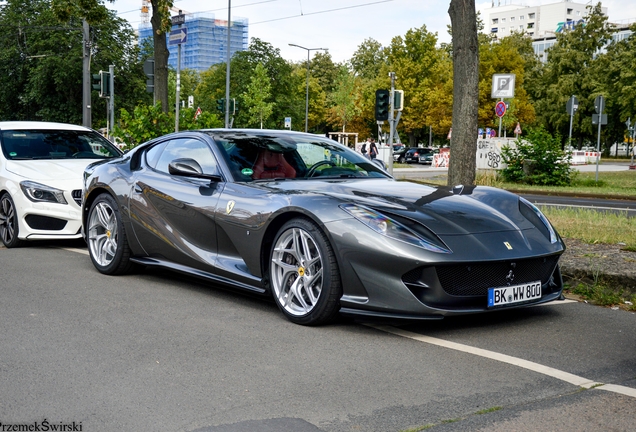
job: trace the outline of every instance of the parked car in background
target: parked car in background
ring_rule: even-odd
[[[424,149],[420,147],[411,147],[406,151],[405,156],[405,162],[408,163],[419,163],[419,160],[420,154]]]
[[[354,317],[424,319],[529,306],[559,299],[564,285],[557,261],[566,247],[540,210],[527,200],[501,189],[478,186],[433,187],[407,182],[399,182],[362,155],[334,141],[311,134],[288,131],[223,129],[181,132],[154,139],[113,160],[89,165],[86,170],[83,209],[84,230],[91,260],[98,271],[112,276],[134,270],[134,264],[165,268],[266,297],[272,297],[283,314],[295,324],[314,325],[329,322],[339,314]]]
[[[424,164],[432,165],[434,156],[435,154],[439,153],[439,149],[424,148],[420,149],[419,156],[419,163]]]
[[[403,144],[394,144],[393,147],[393,156],[394,162],[403,163],[404,163],[404,155],[407,151],[407,147]]]
[[[9,248],[19,246],[26,240],[81,238],[81,217],[82,177],[85,167],[95,161],[119,156],[123,153],[95,130],[69,124],[42,122],[0,122],[0,237],[4,245]]]

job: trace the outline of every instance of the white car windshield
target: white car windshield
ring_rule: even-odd
[[[4,156],[10,160],[53,159],[99,159],[115,157],[121,154],[115,146],[99,134],[93,131],[75,130],[46,130],[6,130],[0,131],[0,142]]]

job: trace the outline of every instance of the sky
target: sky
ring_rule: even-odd
[[[271,44],[274,48],[278,48],[282,57],[287,60],[297,62],[307,59],[307,50],[288,45],[295,44],[307,48],[327,48],[334,62],[348,61],[363,41],[371,37],[385,46],[390,45],[392,38],[404,35],[408,30],[425,26],[429,32],[437,33],[439,42],[450,42],[447,27],[451,22],[447,11],[451,0],[175,0],[174,5],[186,14],[205,12],[211,14],[217,19],[227,20],[230,2],[232,18],[247,18],[249,26],[248,35],[250,40],[255,37]],[[610,21],[636,22],[636,1],[618,0],[606,0],[601,3],[607,7]],[[143,0],[116,0],[113,4],[106,2],[107,7],[117,11],[118,16],[129,21],[135,30],[141,22],[140,10]],[[494,0],[495,5],[519,4],[529,6],[556,3],[560,0]],[[492,0],[476,0],[476,7],[484,15],[492,5]],[[584,0],[580,0],[575,3],[588,3]],[[312,57],[316,51],[310,51]]]

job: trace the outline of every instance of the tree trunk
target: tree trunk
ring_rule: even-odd
[[[155,100],[161,102],[162,112],[169,113],[168,98],[168,63],[169,51],[167,47],[166,37],[166,33],[162,31],[162,13],[161,0],[151,0],[153,14],[151,18],[151,22],[153,31],[154,62],[154,94]]]
[[[478,42],[475,0],[451,0],[449,10],[452,26],[453,76],[453,107],[452,130],[448,176],[448,186],[475,184],[477,134],[478,126],[479,48]]]

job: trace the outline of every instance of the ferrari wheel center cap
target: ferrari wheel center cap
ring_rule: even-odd
[[[111,231],[109,230],[106,231],[106,235],[109,239],[111,236]]]
[[[298,269],[298,273],[301,277],[305,275],[305,269],[303,267],[299,267]]]

